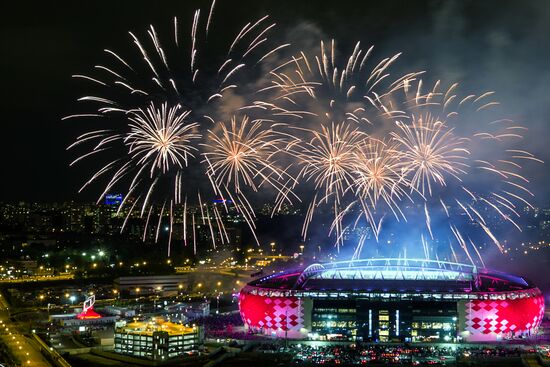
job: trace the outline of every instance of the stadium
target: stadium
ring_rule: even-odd
[[[274,336],[292,339],[376,341],[384,342],[399,341],[413,342],[428,341],[452,342],[461,341],[475,341],[490,342],[533,335],[537,330],[544,314],[544,299],[540,290],[533,284],[522,277],[459,263],[421,259],[371,259],[311,265],[302,270],[277,273],[251,281],[241,291],[239,297],[240,313],[246,326],[252,331]]]

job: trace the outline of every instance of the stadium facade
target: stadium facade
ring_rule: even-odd
[[[542,321],[544,313],[544,299],[540,290],[528,280],[518,276],[458,263],[420,259],[399,259],[387,258],[311,265],[301,271],[282,272],[257,279],[249,283],[241,290],[239,298],[240,313],[248,328],[269,335],[298,339],[381,341],[495,341],[533,335]]]

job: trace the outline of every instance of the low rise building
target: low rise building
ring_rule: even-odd
[[[163,313],[170,318],[179,319],[185,322],[190,322],[196,319],[208,316],[210,313],[210,302],[183,302],[175,304],[166,306],[165,305]]]
[[[161,318],[153,318],[146,322],[137,321],[128,323],[124,322],[118,322],[115,330],[114,347],[115,354],[116,353],[158,361],[160,361],[183,356],[192,351],[197,349],[204,339],[202,328],[198,326],[187,326],[166,321]]]
[[[180,290],[188,286],[187,274],[176,274],[174,275],[163,275],[141,276],[126,276],[115,279],[114,284],[115,289],[124,294],[136,295],[155,294],[169,295],[176,294]]]
[[[134,317],[136,313],[135,309],[126,307],[112,306],[105,306],[102,310],[107,314],[121,317],[126,318],[130,317]]]

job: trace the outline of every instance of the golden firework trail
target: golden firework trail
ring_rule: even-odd
[[[302,236],[305,238],[315,210],[321,204],[329,204],[333,209],[335,219],[339,218],[343,197],[348,189],[353,183],[353,173],[355,158],[355,153],[364,137],[355,127],[345,124],[332,124],[328,127],[321,126],[319,130],[299,129],[307,135],[310,140],[293,141],[286,149],[297,161],[299,172],[295,184],[303,180],[313,182],[315,194],[309,203],[308,212],[302,230]],[[342,227],[337,223],[335,227],[337,239],[341,237]]]
[[[275,26],[266,16],[245,25],[228,44],[227,55],[213,71],[202,66],[215,58],[206,46],[207,36],[212,37],[215,21],[215,0],[205,15],[199,8],[193,13],[190,31],[186,36],[179,18],[173,17],[173,32],[171,37],[164,39],[154,26],[150,25],[143,37],[135,32],[128,32],[137,54],[123,54],[105,48],[109,63],[95,65],[92,75],[74,74],[74,78],[89,83],[94,92],[77,100],[91,107],[93,111],[66,116],[63,120],[98,118],[104,127],[82,134],[69,148],[88,146],[88,150],[76,158],[72,165],[87,159],[108,156],[107,161],[84,185],[82,189],[101,178],[111,175],[98,201],[111,190],[126,187],[124,200],[117,212],[125,214],[125,226],[130,217],[143,217],[146,223],[142,238],[147,240],[149,226],[155,242],[160,238],[160,228],[164,222],[168,223],[168,255],[171,250],[172,230],[179,221],[183,221],[184,244],[188,243],[187,235],[193,235],[193,245],[196,250],[195,228],[189,232],[187,225],[194,225],[196,206],[191,204],[191,199],[199,189],[198,200],[203,224],[207,225],[214,244],[228,240],[223,216],[230,209],[224,199],[223,209],[203,204],[199,193],[206,188],[191,187],[189,178],[203,175],[212,186],[206,190],[223,198],[232,197],[236,209],[253,229],[255,216],[243,186],[253,191],[272,184],[282,196],[290,196],[289,183],[281,184],[277,180],[290,178],[271,161],[277,144],[268,140],[275,136],[271,128],[267,134],[259,122],[248,123],[247,118],[234,122],[223,137],[218,137],[216,129],[221,110],[227,111],[227,107],[220,108],[228,94],[237,93],[240,87],[238,80],[254,67],[269,61],[289,44],[272,45],[267,41]],[[230,146],[240,152],[231,167],[220,161]],[[182,52],[181,46],[190,44],[188,52]],[[193,212],[191,224],[187,217],[189,209]],[[183,217],[174,217],[183,207]]]

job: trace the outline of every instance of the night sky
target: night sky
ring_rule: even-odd
[[[466,90],[475,91],[494,90],[510,116],[529,127],[525,142],[527,148],[545,161],[550,161],[548,142],[550,107],[550,1],[361,1],[238,1],[218,0],[212,28],[220,39],[236,33],[247,22],[269,13],[277,24],[277,41],[316,45],[320,37],[326,39],[335,38],[342,53],[351,52],[356,41],[360,40],[363,46],[374,44],[378,55],[388,55],[402,51],[404,55],[398,66],[406,70],[430,70],[432,76],[449,82],[460,81]],[[1,103],[3,128],[1,150],[2,161],[0,201],[35,201],[88,200],[96,198],[96,192],[77,193],[78,188],[89,174],[90,166],[67,167],[73,156],[64,150],[82,130],[78,120],[60,121],[62,116],[78,111],[75,99],[87,92],[71,78],[71,74],[86,73],[98,62],[104,48],[121,49],[131,42],[127,30],[143,32],[149,24],[168,25],[176,15],[185,31],[189,30],[194,9],[200,7],[207,13],[210,1],[105,1],[71,2],[63,6],[56,2],[12,2],[2,5],[1,40]],[[550,198],[547,182],[550,176],[546,165],[525,173],[532,179],[538,205],[547,205]]]

